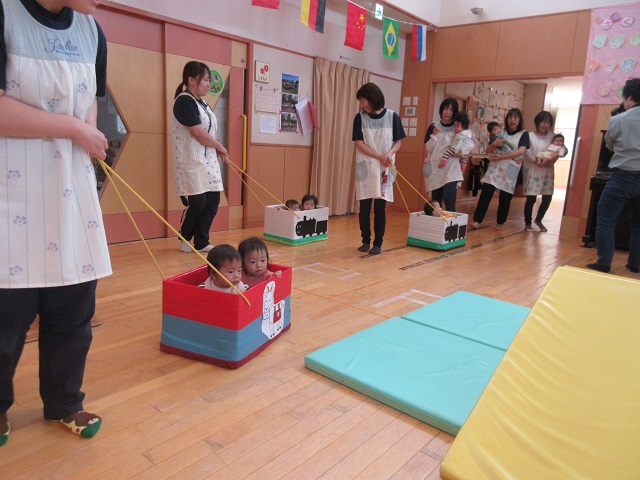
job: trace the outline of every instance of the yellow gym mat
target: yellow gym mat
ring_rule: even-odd
[[[471,479],[563,480],[572,479],[639,479],[640,472],[640,281],[569,267],[561,267],[556,270],[523,324],[452,445],[440,468],[441,478],[446,480]]]

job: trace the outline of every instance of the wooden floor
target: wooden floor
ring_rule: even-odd
[[[140,242],[111,246],[114,275],[99,282],[97,313],[104,324],[96,327],[85,378],[86,408],[105,417],[101,432],[89,441],[69,434],[59,424],[43,421],[37,383],[37,343],[27,344],[15,379],[17,404],[8,412],[13,429],[8,444],[0,449],[0,479],[174,478],[254,479],[353,479],[438,479],[440,463],[453,437],[304,368],[305,354],[394,315],[400,315],[460,290],[531,307],[556,267],[567,265],[581,267],[595,259],[595,250],[582,248],[578,239],[561,239],[558,235],[563,200],[555,200],[547,217],[548,234],[523,232],[523,199],[515,199],[505,231],[494,231],[495,210],[491,210],[482,229],[468,233],[466,247],[445,253],[406,246],[408,216],[390,211],[382,256],[358,254],[359,234],[356,215],[330,219],[329,240],[297,247],[268,243],[273,262],[294,266],[290,330],[252,361],[233,371],[159,352],[161,313],[161,278]],[[149,242],[167,277],[200,265],[193,254],[180,253],[176,239]],[[262,235],[259,229],[214,233],[211,242],[236,244],[247,235]],[[625,269],[626,252],[617,251],[612,273],[638,278]],[[458,210],[471,213],[476,201],[460,204]]]

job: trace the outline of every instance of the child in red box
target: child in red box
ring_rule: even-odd
[[[242,279],[250,288],[274,276],[281,277],[282,273],[280,270],[273,272],[268,269],[269,256],[266,244],[260,239],[256,237],[249,237],[241,242],[238,247],[238,251],[242,259],[242,264],[243,270],[242,275]]]
[[[239,253],[233,246],[226,244],[222,244],[214,247],[210,250],[207,256],[207,260],[217,269],[219,273],[209,267],[209,278],[200,286],[207,289],[214,290],[226,293],[236,293],[245,291],[249,288],[242,280],[242,258]],[[229,284],[230,282],[236,289],[232,288]]]

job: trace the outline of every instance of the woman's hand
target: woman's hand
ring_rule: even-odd
[[[383,166],[388,167],[393,165],[393,154],[387,153],[380,161]]]
[[[216,148],[218,155],[226,159],[228,158],[228,153],[225,147],[221,145],[220,146]]]
[[[503,160],[503,156],[501,155],[490,155],[488,158],[489,161],[491,162],[495,162]]]
[[[95,156],[102,160],[106,159],[106,151],[108,147],[108,143],[104,134],[99,130],[90,124],[80,121],[76,122],[77,128],[72,138],[73,141],[77,143],[88,152],[91,157]]]

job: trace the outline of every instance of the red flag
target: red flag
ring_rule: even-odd
[[[367,10],[355,4],[348,2],[347,22],[346,29],[346,35],[344,45],[360,50],[363,50],[366,25],[366,16]]]
[[[274,9],[279,9],[280,0],[252,0],[252,5],[262,7]]]

